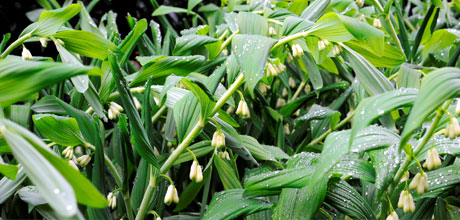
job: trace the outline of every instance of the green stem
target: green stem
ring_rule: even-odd
[[[292,35],[289,36],[281,39],[271,48],[271,52],[272,51],[276,48],[282,45],[283,45],[288,42],[296,39],[303,38],[307,37],[312,30],[308,30],[310,31],[306,31],[302,32]]]
[[[129,191],[128,189],[123,195],[124,202],[126,207],[126,210],[128,217],[129,220],[134,220],[133,210],[131,205]]]
[[[305,80],[301,82],[301,83],[294,94],[288,101],[289,102],[296,99],[299,95],[300,93],[303,89],[306,84],[306,80],[308,79],[305,79]]]
[[[30,33],[26,34],[19,38],[14,42],[1,54],[0,59],[3,59],[11,53],[15,48],[19,46],[26,40],[32,36],[32,32],[28,32]]]
[[[429,129],[425,134],[422,139],[422,141],[418,144],[413,152],[413,157],[415,158],[420,152],[432,136],[434,131],[442,116],[442,112],[449,107],[452,101],[451,99],[443,104],[442,109],[437,111],[433,122]],[[405,171],[406,171],[412,160],[412,158],[406,158],[396,174],[389,191],[390,195],[394,190],[398,184]]]
[[[161,168],[159,173],[163,174],[167,173],[176,160],[179,156],[190,144],[199,134],[206,123],[209,119],[200,119],[200,121],[194,126],[192,130],[186,137],[177,147],[171,154],[164,163]],[[153,195],[155,185],[155,177],[152,172],[150,175],[150,182],[145,193],[143,198],[141,204],[139,211],[136,217],[136,220],[144,219],[144,217],[147,211],[148,202],[150,201]],[[217,102],[212,111],[210,115],[214,115],[225,103],[237,89],[244,81],[244,75],[240,74],[235,81]]]
[[[150,176],[149,184],[144,195],[138,212],[136,216],[135,220],[143,220],[147,212],[148,206],[153,196],[153,194],[155,190],[156,185],[155,176],[153,172],[153,168],[150,164],[150,172],[149,176]]]
[[[222,45],[217,54],[218,55],[227,47],[234,37],[235,35],[239,33],[239,30],[236,31],[225,40],[222,44]]]
[[[167,108],[166,105],[163,105],[155,114],[152,118],[152,123],[155,123],[157,121]]]

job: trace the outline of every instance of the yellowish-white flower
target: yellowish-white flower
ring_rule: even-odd
[[[22,55],[22,59],[25,60],[31,60],[33,58],[31,52],[24,46],[23,45]]]
[[[225,56],[229,55],[228,54],[228,50],[227,49],[223,49],[225,50],[222,50],[222,54]]]
[[[283,128],[284,129],[284,133],[287,135],[288,135],[292,132],[290,132],[289,124],[286,123]]]
[[[286,103],[285,99],[281,98],[278,98],[276,103],[276,107],[278,108],[284,106]]]
[[[282,93],[283,98],[284,97],[288,95],[288,91],[287,88],[283,88]]]
[[[401,178],[400,181],[401,182],[407,181],[409,179],[409,175],[410,175],[408,171],[406,171]]]
[[[400,195],[398,202],[398,208],[402,208],[405,213],[410,212],[414,212],[415,210],[415,206],[413,198],[409,191],[405,190],[403,190]]]
[[[116,197],[115,193],[111,192],[110,192],[107,197],[107,198],[109,205],[109,206],[111,209],[115,209],[117,204]]]
[[[133,99],[136,109],[140,110],[142,108],[141,104],[137,98],[135,97],[133,97]]]
[[[318,43],[318,48],[320,51],[323,50],[330,45],[330,42],[328,40],[324,39],[323,40],[319,40]]]
[[[296,43],[292,45],[292,55],[295,57],[299,57],[303,55],[303,51],[302,47],[298,44],[297,45]]]
[[[293,55],[290,53],[289,52],[286,58],[286,61],[289,63],[291,63],[294,59]]]
[[[460,135],[460,127],[458,121],[455,117],[451,117],[450,120],[450,122],[446,128],[447,137],[448,135],[451,138],[455,138],[455,137]]]
[[[267,77],[273,76],[277,76],[278,74],[278,70],[277,70],[275,65],[271,63],[268,63],[267,66]]]
[[[363,7],[365,0],[357,0],[355,1],[356,3],[359,7]]]
[[[77,159],[77,161],[82,167],[84,167],[90,162],[91,158],[89,155],[83,155],[81,156]]]
[[[72,146],[69,146],[67,147],[63,150],[62,155],[67,159],[71,160],[73,157],[74,153],[73,148]]]
[[[276,35],[277,34],[276,31],[273,27],[269,27],[269,35]]]
[[[112,120],[117,118],[121,111],[123,111],[123,108],[118,104],[114,102],[110,102],[110,106],[108,111],[108,115],[109,119],[111,119]]]
[[[334,45],[332,49],[334,57],[335,56],[337,56],[342,50],[340,46],[338,45]]]
[[[264,83],[260,82],[258,87],[260,91],[263,95],[266,95],[268,86]]]
[[[168,205],[169,205],[173,202],[177,204],[179,202],[179,198],[178,195],[177,190],[173,184],[169,185],[164,199],[164,203]]]
[[[434,148],[429,149],[426,155],[425,161],[423,165],[423,167],[428,168],[426,169],[430,170],[436,169],[441,166],[442,163],[439,157],[438,151],[433,147]]]
[[[47,46],[47,42],[48,44],[47,39],[48,38],[41,38],[39,39],[42,46],[42,47],[46,48]]]
[[[189,176],[191,180],[196,182],[199,183],[203,180],[202,169],[198,162],[199,161],[194,160],[190,169],[190,173]]]
[[[387,220],[399,220],[399,218],[396,212],[397,211],[394,211],[389,215],[388,216],[386,219]]]
[[[214,147],[218,148],[224,146],[225,146],[225,134],[220,130],[216,130],[213,135],[213,136],[211,144]]]
[[[379,18],[375,18],[373,21],[373,26],[379,29],[382,28],[382,24]]]
[[[249,109],[247,104],[244,100],[240,100],[238,107],[236,111],[236,115],[237,114],[242,116],[242,118],[246,119],[250,118],[250,114]]]
[[[291,88],[295,88],[296,87],[296,83],[294,78],[293,77],[289,77],[289,82],[288,83]]]
[[[418,194],[423,194],[427,189],[428,191],[428,180],[427,175],[424,171],[423,174],[418,172],[411,182],[409,186],[409,189],[416,189],[416,190]]]

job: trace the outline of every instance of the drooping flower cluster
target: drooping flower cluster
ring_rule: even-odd
[[[218,130],[214,132],[211,144],[211,146],[218,148],[224,146],[225,146],[225,134],[220,130]]]
[[[244,100],[240,100],[239,104],[238,105],[238,109],[237,107],[236,113],[237,115],[241,115],[242,117],[242,118],[246,119],[250,118],[250,114],[249,109],[247,104]]]
[[[303,51],[302,47],[298,44],[293,44],[292,47],[292,55],[295,57],[299,57],[303,55]]]
[[[117,204],[117,202],[116,193],[110,192],[107,197],[108,202],[109,204],[108,206],[113,209],[115,209]]]
[[[409,189],[416,189],[416,190],[418,194],[422,194],[427,190],[428,190],[429,185],[428,184],[428,178],[426,173],[424,172],[420,172],[416,174],[416,175],[412,180],[409,186]]]
[[[414,212],[415,210],[415,204],[413,198],[411,194],[408,190],[403,190],[400,194],[400,196],[398,202],[398,208],[402,208],[405,213],[410,212]]]
[[[433,147],[434,148],[429,149],[426,155],[426,159],[423,165],[423,167],[429,169],[427,170],[431,170],[436,169],[442,165],[441,161],[439,157],[438,151]]]
[[[191,166],[190,171],[189,177],[191,180],[196,182],[199,183],[203,180],[202,169],[197,160],[194,160]]]
[[[110,106],[108,112],[108,118],[112,120],[117,118],[121,111],[123,111],[123,108],[121,106],[114,102],[110,102]]]
[[[323,50],[330,45],[330,42],[328,40],[324,39],[323,40],[319,40],[318,43],[318,48],[320,51]]]
[[[174,202],[174,203],[178,204],[179,200],[178,192],[177,191],[176,187],[172,184],[171,183],[168,187],[164,200],[164,203],[168,205],[169,205]]]
[[[394,211],[389,215],[388,216],[386,219],[387,220],[399,220],[399,218],[396,212],[397,211]]]

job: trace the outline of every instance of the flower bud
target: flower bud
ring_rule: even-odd
[[[111,107],[113,107],[117,110],[121,112],[122,110],[123,112],[123,107],[118,104],[114,102],[110,102]]]
[[[322,40],[319,40],[318,43],[318,47],[319,51],[321,51],[325,49],[326,47],[326,46]]]
[[[404,203],[403,201],[405,197],[406,193],[406,191],[404,190],[402,191],[401,191],[398,202],[397,207],[402,209],[404,207]]]
[[[288,95],[288,91],[287,88],[283,88],[282,93],[283,98],[284,97]]]
[[[173,202],[177,204],[179,203],[179,196],[176,188],[174,186],[174,191],[173,189],[174,193],[173,198]]]
[[[175,189],[174,185],[170,184],[172,185],[169,185],[164,199],[164,203],[167,205],[170,205],[174,200],[174,193]]]
[[[135,97],[133,97],[133,99],[136,109],[140,110],[142,108],[141,104],[137,98]]]
[[[393,211],[386,219],[387,220],[399,220],[399,218],[396,212],[397,211]]]
[[[293,56],[295,57],[299,57],[303,55],[303,51],[302,47],[298,44],[293,44],[292,46]]]
[[[71,146],[67,146],[69,147],[66,147],[62,153],[62,154],[65,158],[70,160],[72,159],[74,154],[73,151],[73,147]]]
[[[423,167],[427,168],[428,170],[432,170],[437,168],[441,166],[441,161],[439,157],[438,151],[434,148],[430,148],[432,149],[429,149],[426,155],[425,161],[423,165]]]
[[[198,165],[198,162],[195,160],[194,160],[191,166],[190,170],[189,177],[191,180],[195,180],[196,178],[197,173],[196,175],[196,173],[197,169],[196,169]]]
[[[223,154],[224,158],[228,160],[230,160],[230,157],[228,152],[226,150]]]
[[[161,217],[158,216],[156,219],[157,220],[162,220]]]
[[[22,55],[22,59],[25,60],[30,60],[32,59],[32,55],[30,51],[24,46],[23,45]]]
[[[409,186],[410,189],[416,189],[417,193],[420,194],[422,194],[426,191],[424,190],[428,190],[428,180],[427,175],[424,171],[423,174],[419,173],[418,172],[412,181]]]
[[[77,159],[77,160],[79,164],[83,167],[84,167],[90,162],[91,158],[89,155],[83,155],[81,156]]]
[[[406,171],[401,178],[400,181],[401,182],[407,181],[409,179],[409,175],[410,175],[408,171]]]
[[[278,74],[279,74],[285,71],[286,70],[286,66],[282,63],[281,63],[277,66],[278,70]]]
[[[202,182],[203,178],[202,168],[198,163],[196,170],[196,177],[195,182],[199,183]]]
[[[224,133],[220,130],[218,130],[214,132],[211,144],[211,146],[218,148],[224,146],[225,146],[225,137]]]
[[[240,100],[238,107],[236,111],[236,114],[240,115],[245,119],[250,118],[250,114],[249,109],[247,104],[244,100]]]
[[[296,87],[296,83],[294,78],[292,77],[289,78],[289,83],[288,83],[291,88],[295,88]]]
[[[279,97],[276,103],[276,107],[278,108],[283,106],[287,103],[286,102],[284,99],[280,98]]]
[[[334,57],[335,56],[337,56],[342,50],[340,46],[338,45],[334,45],[332,49]]]
[[[273,76],[277,76],[278,74],[278,72],[276,68],[273,64],[269,63],[267,65],[267,77]]]
[[[284,133],[287,135],[288,135],[292,132],[290,132],[289,124],[286,123],[283,128],[284,129]]]
[[[265,95],[266,95],[267,91],[267,85],[261,82],[258,87],[261,93]]]
[[[108,115],[109,119],[111,119],[112,120],[117,118],[121,111],[123,111],[123,108],[121,106],[114,102],[110,102],[110,106],[108,111]]]
[[[115,209],[116,207],[116,197],[115,193],[110,192],[107,197],[108,202],[108,206],[112,209]]]
[[[293,55],[290,53],[289,52],[286,58],[286,61],[289,63],[291,63],[294,59]]]
[[[409,189],[416,189],[420,182],[421,177],[420,173],[417,173],[415,177],[412,180],[409,185]]]
[[[228,54],[228,50],[227,49],[223,49],[225,50],[222,50],[222,54],[225,56],[229,55]]]
[[[47,46],[47,39],[45,38],[41,38],[39,39],[41,44],[43,48],[46,48]]]
[[[455,117],[451,117],[450,120],[450,122],[446,128],[446,129],[448,135],[451,139],[455,138],[455,137],[460,135],[460,127],[458,121]]]
[[[108,113],[108,118],[111,120],[115,119],[114,115],[111,108],[109,108]]]
[[[269,27],[269,35],[276,35],[277,34],[276,31],[273,27]]]
[[[373,26],[379,29],[382,28],[382,24],[379,18],[375,18],[373,21]]]
[[[194,160],[191,167],[190,172],[190,176],[189,174],[190,179],[198,183],[202,181],[203,180],[202,169],[200,165],[199,166],[198,161]]]
[[[355,1],[356,3],[359,7],[363,7],[365,0],[357,0]]]

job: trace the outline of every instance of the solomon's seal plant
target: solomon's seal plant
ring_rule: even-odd
[[[73,3],[69,1],[39,0],[41,8],[27,14],[31,21],[18,36],[4,35],[0,42],[0,217],[7,219],[43,218],[48,219],[363,219],[458,219],[460,211],[460,147],[460,112],[459,25],[460,5],[458,1],[344,0],[260,0],[186,1],[183,8],[160,4],[156,0],[138,1],[153,7],[152,16],[147,18],[134,17],[129,14],[117,14],[109,9],[102,15],[93,11],[99,0]],[[35,48],[46,47],[46,53]]]

